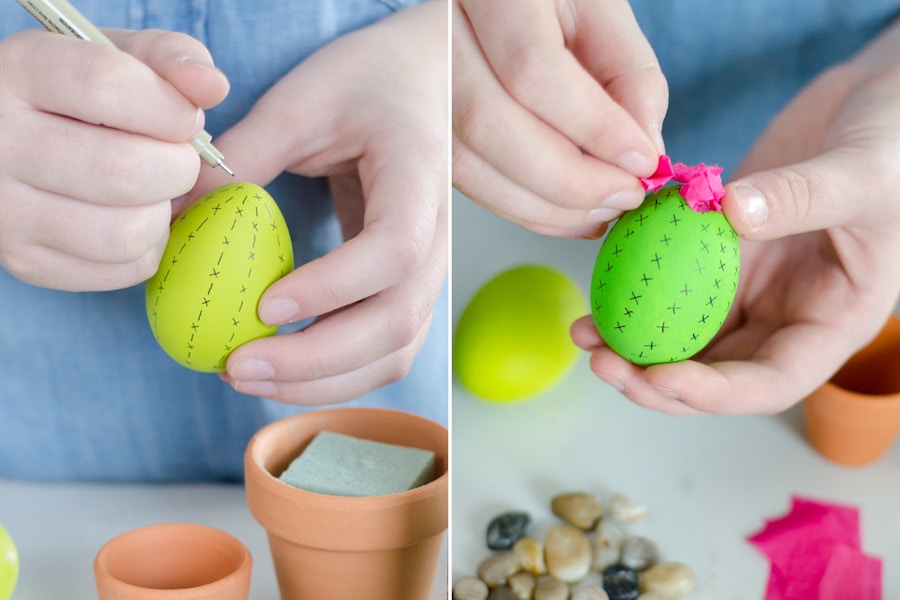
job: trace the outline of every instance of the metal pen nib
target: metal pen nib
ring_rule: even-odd
[[[204,130],[200,132],[192,142],[193,146],[198,153],[202,160],[212,167],[220,167],[226,172],[233,177],[235,176],[234,172],[223,162],[224,156],[211,142],[211,135]]]

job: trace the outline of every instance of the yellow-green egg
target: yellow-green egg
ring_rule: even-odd
[[[16,547],[12,538],[6,529],[0,524],[0,600],[7,600],[11,597],[16,586],[19,572],[19,557]]]
[[[276,334],[277,329],[262,322],[258,316],[257,307],[262,294],[273,283],[293,270],[293,250],[287,226],[277,204],[264,189],[251,183],[239,182],[222,186],[201,197],[174,221],[158,272],[146,283],[146,307],[151,328],[159,344],[174,360],[191,369],[206,372],[224,372],[227,358],[234,349],[251,340]]]
[[[535,395],[552,387],[572,368],[580,352],[569,336],[570,325],[589,310],[583,293],[571,278],[551,268],[535,265],[525,265],[503,272],[486,283],[474,296],[460,317],[453,340],[453,368],[460,382],[472,393],[485,399],[500,402],[516,401]]]

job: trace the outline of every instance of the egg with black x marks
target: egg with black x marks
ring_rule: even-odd
[[[700,352],[716,335],[724,323],[734,301],[740,274],[740,247],[738,237],[723,214],[714,210],[701,212],[691,208],[682,196],[678,187],[670,186],[648,195],[641,206],[624,214],[609,231],[599,251],[592,276],[591,299],[592,316],[598,331],[611,349],[634,364],[647,365],[685,360]]]
[[[257,311],[260,298],[270,285],[293,270],[293,249],[287,225],[275,201],[264,189],[251,183],[239,182],[225,185],[210,192],[196,201],[175,220],[157,272],[146,284],[146,308],[151,329],[159,344],[173,360],[191,369],[204,372],[224,372],[227,359],[232,351],[248,341],[276,334],[277,328],[261,322]]]

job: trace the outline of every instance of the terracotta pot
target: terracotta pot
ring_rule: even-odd
[[[183,523],[170,523],[149,526],[129,531],[110,540],[99,550],[94,562],[94,572],[99,600],[248,600],[252,566],[251,554],[241,542],[226,532],[207,526]]]
[[[249,443],[245,457],[245,474],[248,505],[255,518],[267,531],[282,600],[424,600],[429,597],[448,520],[448,429],[432,421],[406,412],[369,408],[338,408],[307,412],[277,421],[261,429]],[[428,450],[435,452],[435,480],[403,493],[364,497],[345,497],[307,492],[284,483],[277,478],[318,432],[325,430],[365,439]]]
[[[878,460],[890,446],[900,430],[900,318],[892,316],[875,340],[851,358],[832,379],[803,401],[807,438],[815,449],[828,459],[846,465],[862,465]]]

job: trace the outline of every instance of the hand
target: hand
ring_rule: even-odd
[[[327,176],[346,242],[323,257],[301,266],[269,288],[259,303],[260,319],[273,325],[317,316],[317,322],[300,332],[256,340],[237,348],[228,360],[226,378],[237,391],[298,404],[317,404],[347,401],[404,376],[427,335],[434,303],[446,278],[448,237],[447,110],[447,5],[443,2],[429,2],[404,11],[334,41],[297,66],[259,101],[247,117],[216,140],[239,177],[264,185],[284,170],[307,176]],[[205,169],[192,196],[226,181],[220,172]]]
[[[203,108],[219,103],[228,90],[227,80],[213,67],[209,54],[200,43],[184,35],[153,31],[136,32],[110,31],[109,36],[123,50],[40,31],[28,31],[0,41],[0,264],[17,277],[35,285],[68,290],[105,290],[129,286],[145,280],[155,272],[168,235],[171,199],[188,192],[195,182],[200,160],[188,143],[203,126]]]
[[[637,177],[652,175],[664,150],[660,132],[668,101],[668,88],[654,53],[641,32],[626,0],[577,0],[566,2],[551,0],[453,0],[453,184],[474,201],[505,218],[541,234],[570,237],[597,237],[605,231],[606,223],[640,204],[644,194]]]
[[[697,360],[640,368],[626,362],[603,345],[588,318],[574,324],[571,335],[577,344],[592,352],[591,368],[600,378],[621,389],[629,399],[641,405],[672,414],[778,412],[796,403],[827,380],[853,353],[873,338],[884,324],[900,290],[900,207],[895,200],[900,149],[900,105],[895,101],[900,91],[900,26],[896,26],[852,62],[824,73],[788,105],[756,143],[738,172],[744,176],[728,185],[724,203],[727,217],[744,240],[741,281],[735,306],[721,333]]]

